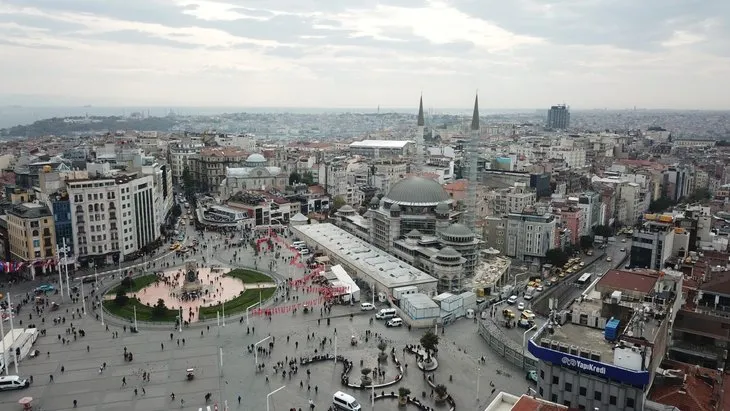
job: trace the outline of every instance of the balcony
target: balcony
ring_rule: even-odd
[[[110,221],[111,219],[112,221],[117,219],[116,213],[111,213],[110,211],[109,217]]]

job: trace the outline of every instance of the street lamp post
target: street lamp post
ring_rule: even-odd
[[[65,303],[64,292],[64,288],[62,272],[61,253],[60,247],[56,243],[57,266],[58,273],[59,277],[59,286],[61,298]],[[64,258],[64,265],[65,263],[65,256]]]
[[[82,309],[82,314],[86,315],[85,293],[84,295],[84,282],[82,279],[81,284],[81,291]]]
[[[522,346],[522,367],[524,370],[525,366],[525,357],[526,335],[537,327],[537,323],[523,333]]]
[[[258,303],[254,303],[246,308],[246,324],[248,327],[249,323],[249,313],[250,309],[260,304],[260,303],[256,302]]]
[[[225,319],[225,299],[222,303],[222,326],[224,327],[226,326]]]
[[[179,315],[179,324],[178,331],[181,332],[182,332],[183,315],[183,311],[182,304],[179,309],[180,314]]]
[[[334,337],[334,362],[336,366],[337,360],[337,334],[335,330]]]
[[[63,238],[62,246],[59,250],[63,253],[64,259],[63,257],[64,264],[63,262],[63,267],[65,271],[67,295],[71,299],[70,284],[68,270],[68,254],[67,254],[70,249],[66,244],[66,240],[67,239]]]
[[[266,341],[271,338],[271,336],[267,336],[267,337],[254,344],[255,363],[256,367],[258,364],[257,347],[262,343]]]
[[[480,383],[480,378],[481,374],[480,369],[481,368],[477,367],[477,378],[476,395],[477,411],[479,411],[479,401]]]
[[[13,321],[14,313],[13,307],[11,302],[10,293],[8,293],[7,296],[8,309],[10,309],[10,315],[11,335],[15,336],[14,335],[14,325]],[[18,366],[18,362],[17,351],[13,350],[15,370],[15,374],[19,376]],[[7,373],[8,368],[9,368],[5,362],[4,365]]]
[[[139,332],[138,328],[137,319],[136,310],[136,306],[133,306],[134,321],[134,325],[135,331]]]
[[[270,411],[270,405],[269,407],[270,401],[270,397],[277,392],[285,388],[285,386],[283,386],[267,394],[266,401],[266,410],[269,411]]]
[[[6,353],[5,338],[3,338],[2,341],[2,363],[5,369],[5,375],[7,376],[9,372],[7,365],[7,358]],[[4,329],[4,324],[3,326],[4,320],[1,314],[0,315],[0,335],[5,336]],[[12,310],[10,310],[10,314],[9,315],[13,316]]]
[[[95,285],[95,289],[98,290],[98,277],[97,268],[95,264],[94,269],[94,275]]]

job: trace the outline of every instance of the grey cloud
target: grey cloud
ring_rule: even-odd
[[[82,25],[48,19],[42,17],[23,15],[0,14],[0,23],[15,23],[22,26],[43,29],[51,33],[65,33],[83,28]]]
[[[0,39],[0,46],[3,45],[33,49],[46,50],[67,50],[68,48],[62,46],[33,42],[26,42],[15,40],[4,39]]]
[[[661,43],[669,38],[675,30],[710,18],[719,17],[726,19],[722,24],[727,25],[727,17],[722,16],[730,16],[730,2],[724,1],[692,0],[612,0],[588,2],[583,3],[569,0],[555,0],[543,3],[535,0],[536,4],[551,5],[550,17],[537,13],[526,11],[523,7],[524,2],[514,1],[480,0],[454,0],[452,4],[465,13],[493,22],[510,31],[545,38],[558,44],[582,44],[587,45],[610,44],[629,49],[642,50],[654,50],[659,48]]]
[[[123,43],[128,43],[144,45],[158,45],[177,48],[190,49],[198,48],[199,46],[173,40],[151,36],[134,30],[119,30],[121,31],[108,32],[93,35],[95,40],[102,40]]]
[[[89,13],[112,18],[141,22],[161,24],[172,27],[184,27],[193,25],[199,20],[183,13],[184,8],[176,5],[172,1],[152,0],[121,0],[117,1],[83,0],[4,0],[5,3],[20,7],[36,8],[41,10],[55,12]]]

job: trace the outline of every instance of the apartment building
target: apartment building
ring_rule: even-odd
[[[513,213],[509,214],[507,219],[506,252],[507,256],[521,260],[528,261],[540,261],[544,259],[548,250],[556,247],[556,219],[554,215],[549,213],[542,213],[538,210],[534,208],[529,208],[520,213]]]
[[[172,175],[172,179],[175,184],[179,184],[182,180],[182,176],[185,168],[191,169],[190,159],[197,155],[204,146],[200,139],[196,139],[186,136],[177,141],[171,142],[168,146],[168,161],[170,165]]]
[[[226,168],[242,167],[248,157],[248,153],[235,147],[211,147],[201,149],[199,154],[189,158],[190,170],[199,191],[208,192],[215,194],[219,194],[221,184],[226,176]]]
[[[65,181],[70,203],[73,230],[73,249],[79,263],[111,264],[127,257],[135,257],[149,248],[160,238],[160,228],[164,220],[164,211],[155,208],[165,207],[166,201],[159,198],[155,183],[155,176],[131,173],[112,176],[94,177]]]
[[[49,265],[47,260],[55,258],[56,242],[54,220],[52,212],[46,205],[33,202],[12,205],[7,211],[7,226],[10,250],[9,257],[14,261],[31,263],[34,268],[43,270]],[[36,265],[41,262],[40,266]]]

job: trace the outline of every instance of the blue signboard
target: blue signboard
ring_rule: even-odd
[[[537,358],[543,361],[575,370],[580,372],[592,374],[605,378],[615,380],[627,384],[635,386],[644,386],[648,384],[650,380],[650,373],[647,371],[637,371],[615,366],[550,349],[542,347],[537,344],[533,341],[529,339],[528,346],[528,351]]]

